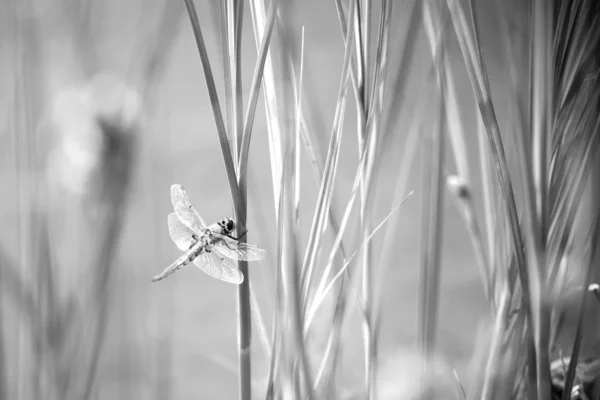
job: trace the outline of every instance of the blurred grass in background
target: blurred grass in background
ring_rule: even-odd
[[[586,286],[599,278],[595,267],[597,178],[600,10],[594,0],[560,1],[291,1],[203,2],[62,0],[53,4],[30,0],[5,0],[0,23],[0,94],[2,122],[0,228],[0,398],[5,399],[332,398],[564,398],[596,398],[598,309]],[[208,222],[230,215],[249,230],[247,240],[268,250],[266,261],[240,266],[248,278],[240,288],[213,280],[191,267],[154,286],[149,279],[180,255],[168,237],[169,185],[184,184],[195,207]],[[273,35],[260,50],[265,28],[273,23]],[[570,370],[569,357],[580,355],[580,367]],[[214,123],[216,109],[221,110],[221,125]],[[207,58],[198,58],[204,42]]]

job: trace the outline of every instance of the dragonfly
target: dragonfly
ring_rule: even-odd
[[[192,205],[184,188],[180,185],[174,183],[171,187],[171,200],[175,212],[168,214],[168,225],[170,237],[179,249],[186,252],[161,273],[153,278],[153,282],[163,280],[191,262],[208,275],[214,278],[233,284],[241,284],[245,278],[241,271],[231,262],[236,260],[249,261],[258,261],[266,258],[266,251],[254,245],[240,242],[239,240],[243,235],[237,238],[231,236],[237,225],[232,218],[224,218],[208,226]]]

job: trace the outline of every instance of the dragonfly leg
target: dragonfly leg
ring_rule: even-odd
[[[239,240],[245,236],[247,234],[248,230],[245,230],[243,234],[242,234],[238,237],[237,238],[232,236],[233,235],[226,234],[225,236],[229,237],[230,238],[235,240]]]
[[[193,234],[192,237],[193,241],[190,243],[189,248],[190,250],[199,240],[198,236],[195,234]]]
[[[220,242],[229,249],[233,251],[235,251],[235,249],[231,247],[230,246],[227,242],[223,241]]]

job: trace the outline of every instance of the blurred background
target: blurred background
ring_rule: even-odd
[[[231,196],[200,61],[183,2],[156,0],[55,1],[33,0],[2,0],[0,19],[0,134],[3,142],[0,148],[0,332],[0,395],[2,399],[81,398],[77,393],[90,393],[97,399],[232,399],[237,395],[236,316],[236,288],[188,267],[164,281],[152,285],[151,278],[181,255],[167,234],[167,216],[172,210],[169,188],[174,182],[184,185],[196,209],[210,222],[233,214]],[[477,339],[486,328],[489,317],[468,233],[453,201],[445,201],[438,344],[439,356],[461,376],[467,374]],[[399,211],[401,224],[394,239],[394,259],[383,289],[383,323],[380,342],[382,363],[397,371],[416,347],[421,193],[420,149],[410,172],[408,189],[416,192]],[[322,153],[326,148],[332,125],[343,57],[343,39],[333,1],[306,0],[295,5],[296,24],[305,28],[305,95],[312,108]],[[250,153],[248,241],[268,250],[267,260],[250,264],[251,284],[267,328],[274,305],[275,221],[264,107],[260,96]],[[524,1],[506,1],[500,9],[493,0],[479,0],[477,16],[500,128],[508,126],[509,102],[506,67],[498,35],[500,11],[505,13],[516,48],[528,31]],[[481,196],[477,151],[475,101],[455,37],[447,47],[464,122],[471,167],[474,197]],[[385,153],[380,177],[375,220],[382,219],[399,200],[393,197],[393,189],[408,119],[415,110],[399,110],[394,136]],[[352,185],[357,157],[354,103],[349,101],[335,199],[344,206]],[[223,88],[222,66],[214,5],[217,0],[196,2],[218,87]],[[430,76],[431,55],[423,30],[418,35],[405,95],[416,100]],[[403,57],[395,46],[405,34],[413,1],[394,3],[390,68]],[[302,224],[307,234],[318,190],[305,157],[302,161]],[[257,53],[249,11],[243,25],[243,80],[246,99]],[[263,392],[268,363],[254,334],[253,351],[253,377],[257,394]],[[359,328],[348,331],[344,365],[363,362]],[[113,123],[103,127],[90,122],[93,115],[103,115]],[[382,235],[372,241],[376,255],[383,239]],[[447,169],[453,172],[452,157],[447,157]],[[112,154],[110,143],[124,150]]]

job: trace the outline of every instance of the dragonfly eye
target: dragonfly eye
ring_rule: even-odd
[[[234,227],[234,221],[232,219],[228,219],[228,220],[226,224],[226,228],[229,232],[233,231]]]

